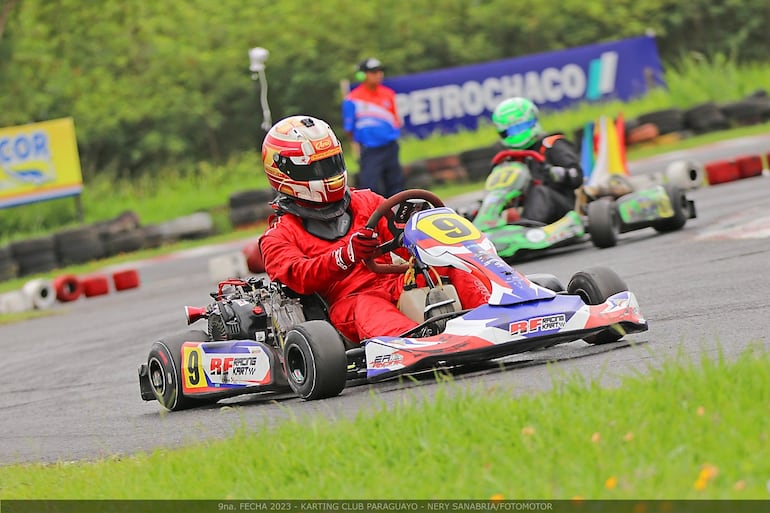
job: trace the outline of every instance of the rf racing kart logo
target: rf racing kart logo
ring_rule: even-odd
[[[510,334],[515,335],[554,330],[563,328],[566,324],[566,316],[562,314],[553,315],[531,318],[527,320],[518,321],[510,323],[509,329]]]

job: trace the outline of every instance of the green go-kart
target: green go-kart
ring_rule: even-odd
[[[651,227],[660,232],[674,231],[682,228],[688,219],[696,217],[694,202],[688,199],[682,189],[672,184],[656,185],[635,192],[620,176],[612,179],[621,182],[621,187],[607,187],[604,195],[580,194],[585,200],[558,220],[549,225],[521,218],[520,214],[528,190],[545,169],[544,157],[537,152],[525,150],[503,150],[493,158],[491,171],[485,183],[485,194],[477,209],[464,213],[494,244],[499,256],[509,261],[523,260],[559,248],[584,242],[587,234],[597,248],[615,247],[620,233]]]

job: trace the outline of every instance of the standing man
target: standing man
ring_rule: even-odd
[[[353,143],[353,152],[359,159],[359,188],[368,188],[382,196],[389,197],[405,189],[405,178],[399,159],[399,139],[401,123],[396,106],[396,95],[392,89],[382,84],[385,69],[377,58],[369,58],[359,63],[356,78],[362,82],[347,94],[342,105],[343,128]]]

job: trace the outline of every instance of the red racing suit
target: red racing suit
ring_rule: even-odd
[[[352,215],[351,226],[347,234],[335,241],[324,240],[307,232],[300,217],[286,212],[273,220],[269,228],[260,238],[260,248],[265,264],[265,270],[270,280],[280,282],[299,294],[306,295],[317,293],[329,304],[330,321],[345,338],[355,343],[376,336],[397,336],[418,325],[395,307],[403,289],[404,278],[403,274],[378,274],[371,271],[360,261],[346,270],[341,269],[336,262],[333,251],[348,244],[350,237],[365,226],[373,211],[384,201],[383,197],[367,189],[351,189],[350,211]],[[458,292],[463,308],[472,308],[488,302],[489,290],[476,278],[461,269],[441,268],[439,274],[447,276]],[[392,238],[383,216],[376,229],[380,245]],[[381,261],[389,261],[390,256],[383,256]]]

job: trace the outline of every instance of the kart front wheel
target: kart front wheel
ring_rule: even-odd
[[[616,205],[613,199],[608,197],[603,197],[589,203],[587,209],[587,216],[588,228],[593,244],[599,248],[606,248],[615,246],[620,228],[620,222]]]
[[[285,370],[290,387],[301,398],[307,400],[322,399],[339,395],[345,387],[347,376],[347,358],[343,342],[337,331],[327,321],[313,320],[298,324],[287,333],[283,350]]]
[[[597,305],[603,303],[614,294],[628,290],[625,281],[612,270],[606,267],[594,267],[575,273],[568,284],[567,290],[568,294],[578,295],[587,305]],[[622,338],[624,334],[609,326],[607,329],[583,339],[588,344],[604,344],[614,342]]]
[[[661,233],[676,231],[682,228],[685,224],[688,218],[689,209],[687,197],[682,189],[676,185],[668,183],[663,186],[670,201],[673,212],[673,216],[656,221],[652,226],[657,231]]]

